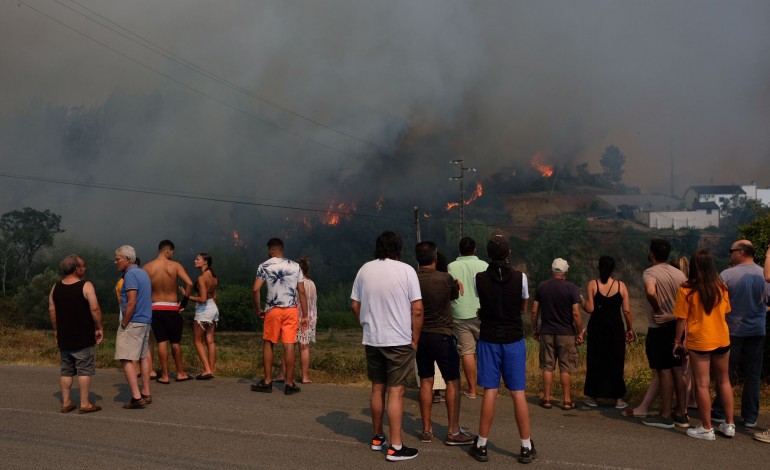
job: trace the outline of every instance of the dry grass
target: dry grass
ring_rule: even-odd
[[[367,385],[365,359],[359,330],[341,330],[329,329],[317,333],[317,342],[311,346],[311,376],[315,382],[343,384]],[[51,331],[31,330],[0,325],[0,362],[24,365],[59,365],[58,350]],[[262,342],[259,333],[229,332],[218,332],[217,337],[217,375],[227,377],[251,378],[262,376]],[[644,339],[640,338],[627,346],[625,371],[627,387],[626,400],[633,405],[641,400],[651,377],[644,350]],[[97,349],[97,368],[118,368],[118,363],[114,359],[114,342],[117,319],[113,316],[106,316],[105,321],[106,332],[104,341]],[[527,343],[527,373],[528,393],[533,396],[539,396],[543,387],[538,362],[538,343],[529,337]],[[192,334],[187,324],[183,338],[184,360],[189,372],[198,373],[198,359],[191,342]],[[582,367],[573,377],[573,394],[578,400],[581,396],[585,378],[585,345],[579,348]],[[761,406],[764,411],[770,409],[770,385],[765,384],[762,391]],[[553,397],[559,398],[562,394],[558,380],[554,381]],[[282,348],[277,346],[274,362],[276,369],[282,355]],[[739,386],[735,395],[741,394]]]

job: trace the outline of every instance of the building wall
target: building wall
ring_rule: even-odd
[[[710,214],[706,211],[674,211],[660,212],[638,213],[637,220],[651,228],[663,229],[700,228],[706,228],[712,226],[719,227],[719,211],[713,210]]]

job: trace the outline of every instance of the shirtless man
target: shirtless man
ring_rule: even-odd
[[[170,341],[177,372],[175,381],[180,382],[190,380],[189,376],[184,370],[182,359],[181,342],[183,323],[181,312],[185,307],[193,286],[192,281],[180,263],[172,260],[174,252],[174,244],[169,240],[164,240],[159,243],[158,258],[144,265],[144,269],[150,277],[152,288],[152,328],[158,344],[158,357],[161,368],[161,372],[156,381],[162,384],[169,384],[168,361],[168,346]],[[178,300],[178,279],[184,283],[184,297],[181,304]]]

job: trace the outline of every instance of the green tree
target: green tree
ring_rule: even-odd
[[[603,175],[610,183],[617,184],[621,182],[623,173],[624,172],[623,167],[626,159],[624,155],[617,146],[612,145],[607,147],[601,157],[600,162],[603,171]]]
[[[65,232],[60,226],[61,220],[60,216],[48,210],[40,211],[30,208],[25,208],[20,211],[16,210],[3,214],[0,218],[0,233],[5,241],[17,249],[20,265],[24,272],[24,279],[29,280],[29,270],[35,255],[41,248],[52,246],[55,234]]]

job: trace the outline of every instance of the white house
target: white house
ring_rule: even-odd
[[[684,197],[685,204],[689,208],[693,208],[696,203],[703,203],[714,202],[721,208],[730,200],[734,197],[748,197],[744,188],[738,185],[719,185],[715,186],[692,186],[685,192]],[[752,193],[756,194],[756,184]]]

